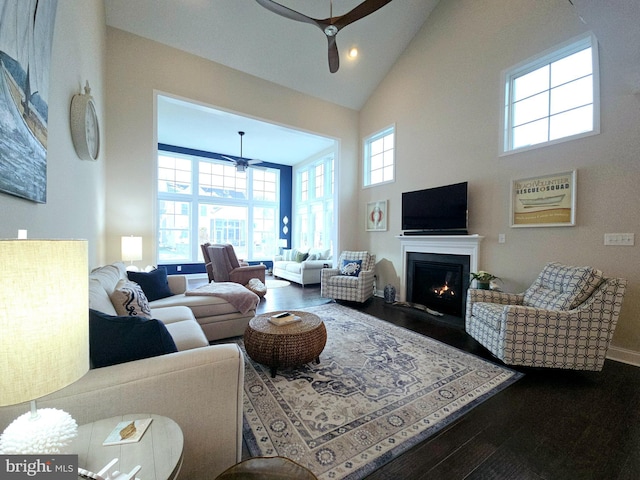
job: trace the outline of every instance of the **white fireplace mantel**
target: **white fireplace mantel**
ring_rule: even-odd
[[[470,257],[470,272],[478,272],[480,244],[485,237],[477,235],[429,235],[425,236],[419,235],[400,235],[396,236],[401,242],[402,273],[401,278],[400,301],[406,301],[407,253],[427,253],[461,255],[466,255]]]

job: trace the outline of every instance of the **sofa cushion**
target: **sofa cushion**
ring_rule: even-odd
[[[151,318],[151,310],[147,299],[141,287],[136,283],[123,278],[117,283],[116,287],[110,297],[113,304],[118,315],[140,316],[142,317]]]
[[[350,276],[355,277],[359,276],[360,272],[362,268],[362,260],[353,260],[343,259],[340,268],[340,275]]]
[[[556,310],[569,310],[575,308],[586,300],[593,292],[601,282],[603,278],[603,272],[589,266],[581,267],[568,266],[553,262],[546,265],[535,281],[524,294],[524,304],[537,308]]]
[[[96,310],[89,309],[89,332],[90,354],[92,366],[96,368],[147,358],[177,351],[176,344],[163,323],[158,320],[127,316],[112,316]]]
[[[173,295],[169,287],[167,276],[166,268],[157,268],[148,272],[140,272],[128,271],[127,274],[128,279],[140,285],[148,301],[152,301],[168,297]]]
[[[288,262],[283,265],[284,270],[288,271],[289,272],[294,273],[299,275],[301,273],[302,265],[301,263],[293,262]]]
[[[91,308],[112,315],[118,315],[109,296],[100,282],[94,278],[89,278],[89,308]]]
[[[327,284],[332,287],[339,288],[352,288],[356,289],[360,286],[360,282],[358,278],[354,276],[340,275],[333,275],[327,280]]]
[[[504,315],[505,305],[495,303],[481,302],[472,303],[472,310],[471,314],[476,322],[480,322],[485,326],[491,328],[492,331],[496,333],[500,331]]]
[[[90,275],[90,279],[97,281],[104,289],[109,297],[113,292],[117,284],[121,279],[126,278],[126,269],[124,264],[120,262],[99,267],[91,271]]]
[[[309,252],[309,256],[306,260],[324,260],[329,259],[331,255],[330,250],[330,249],[323,250],[317,249],[310,249]]]
[[[306,252],[302,252],[298,251],[299,252],[296,252],[295,258],[294,260],[298,263],[300,263],[304,261],[308,258],[309,254]]]

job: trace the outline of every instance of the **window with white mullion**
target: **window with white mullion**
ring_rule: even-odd
[[[599,133],[599,99],[597,79],[598,62],[597,57],[597,44],[593,35],[587,35],[540,57],[502,73],[505,80],[505,99],[502,153],[507,153],[591,134]]]
[[[315,248],[325,250],[332,248],[333,207],[333,185],[334,157],[333,153],[299,168],[296,175],[296,190],[298,191],[297,200],[294,206],[294,216],[293,247],[303,249]]]
[[[374,134],[365,139],[363,149],[364,154],[363,165],[363,178],[365,187],[394,181],[395,177],[395,126],[391,126],[382,131]]]
[[[190,155],[159,152],[158,160],[158,263],[190,262],[202,261],[200,244],[207,242],[233,244],[239,257],[260,260],[269,258],[277,251],[277,241],[279,210],[279,171],[271,168],[252,169],[247,172],[238,172],[232,164],[219,160]]]

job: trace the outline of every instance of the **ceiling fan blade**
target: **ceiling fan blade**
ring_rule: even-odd
[[[356,21],[375,12],[376,11],[392,1],[393,0],[366,0],[347,13],[337,18],[333,23],[339,30]]]
[[[250,159],[252,160],[248,160],[247,163],[249,165],[254,165],[258,164],[263,163],[263,161],[258,159]]]
[[[234,163],[235,165],[237,162],[237,160],[233,158],[223,155],[220,155],[221,157]]]
[[[327,36],[328,42],[328,57],[329,69],[331,73],[337,72],[339,68],[339,55],[335,36]]]
[[[291,9],[282,5],[271,0],[256,0],[257,3],[265,8],[270,11],[277,14],[289,19],[301,22],[307,23],[323,28],[318,24],[318,20],[312,18]]]

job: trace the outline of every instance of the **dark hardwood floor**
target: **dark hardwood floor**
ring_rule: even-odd
[[[516,479],[528,480],[585,479],[628,480],[640,478],[640,368],[607,359],[602,372],[585,372],[519,368],[526,376],[478,406],[444,430],[418,445],[368,476],[368,480],[393,479],[403,480],[424,479]],[[387,304],[380,298],[374,298],[363,304],[341,303],[402,327],[407,328],[484,358],[500,363],[459,326],[453,327],[423,312]],[[288,287],[269,290],[258,309],[260,313],[275,310],[300,308],[326,303],[327,299],[320,298],[320,286],[303,287],[293,284]]]

